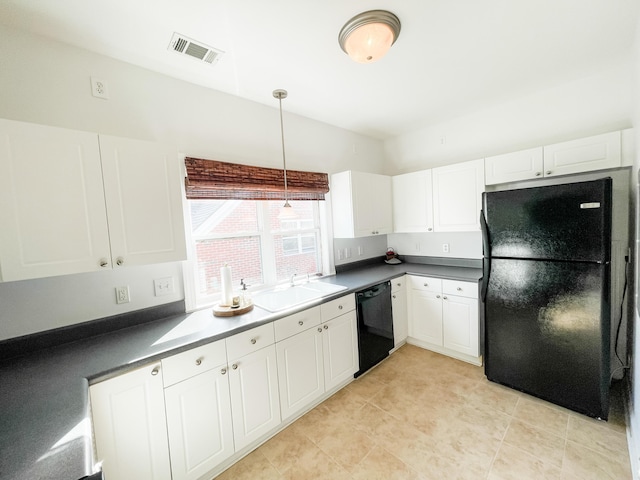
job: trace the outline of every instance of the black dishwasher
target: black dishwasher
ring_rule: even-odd
[[[388,281],[356,293],[358,329],[359,369],[354,376],[359,376],[388,356],[394,345],[391,297],[391,285]]]

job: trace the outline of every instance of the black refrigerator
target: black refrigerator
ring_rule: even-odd
[[[480,220],[483,233],[483,284],[485,373],[488,379],[595,418],[607,419],[609,406],[610,352],[610,280],[612,183],[610,177],[593,181],[484,193]]]

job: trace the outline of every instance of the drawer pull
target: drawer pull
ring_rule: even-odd
[[[449,298],[447,296],[443,296],[443,299],[446,300]]]
[[[396,295],[392,295],[392,298],[395,299],[396,299]]]
[[[436,298],[441,298],[441,296],[440,295],[436,295]]]
[[[156,376],[159,372],[159,368],[158,366],[154,367],[150,374],[153,376]]]
[[[341,306],[340,304],[338,307],[339,310],[342,310],[343,308],[342,304]]]
[[[328,325],[324,325],[323,329],[324,328],[326,330],[328,330],[329,326],[328,328]]]
[[[223,375],[225,375],[227,371],[227,369],[226,368],[222,368],[220,373]]]
[[[462,291],[463,289],[461,287],[457,287],[457,291]]]
[[[199,366],[202,364],[202,360],[203,359],[200,358],[196,359],[195,363],[198,367]]]
[[[251,344],[255,345],[257,341],[255,338],[253,338],[250,340]]]
[[[430,285],[428,283],[424,283],[423,285],[424,287],[428,287]]]
[[[124,259],[122,257],[118,257],[116,260],[116,264],[119,266],[123,265],[124,263]]]
[[[233,365],[232,363],[232,369],[236,370],[238,367],[238,365],[234,363]]]
[[[322,328],[320,327],[318,327],[318,332],[322,332]]]
[[[298,324],[301,326],[303,326],[304,322],[303,321],[299,321]]]
[[[108,262],[105,258],[101,258],[99,262],[100,267],[104,267],[108,266]]]

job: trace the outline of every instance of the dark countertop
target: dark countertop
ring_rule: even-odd
[[[238,333],[343,295],[402,275],[406,273],[477,282],[483,273],[479,268],[455,267],[410,263],[391,265],[382,263],[357,268],[326,278],[321,281],[347,286],[349,289],[287,311],[271,313],[256,307],[249,313],[234,317],[214,317],[209,308],[189,314],[185,313],[42,350],[3,362],[0,366],[0,477],[6,480],[54,479],[76,480],[93,473],[92,439],[88,395],[88,385],[185,350]]]

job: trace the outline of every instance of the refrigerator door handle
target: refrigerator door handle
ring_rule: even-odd
[[[481,289],[481,296],[483,303],[486,299],[486,297],[491,268],[491,250],[488,229],[483,209],[480,212],[480,222],[483,244],[483,273]]]

